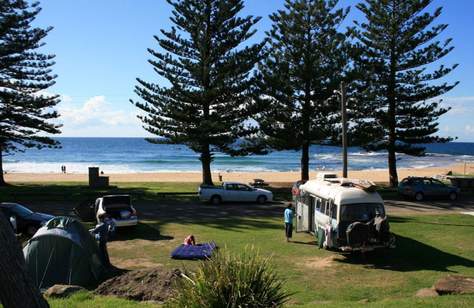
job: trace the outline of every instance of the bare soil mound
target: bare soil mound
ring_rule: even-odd
[[[470,294],[474,293],[474,278],[458,275],[449,275],[446,277],[442,278],[435,283],[434,288],[440,295],[451,294]]]
[[[101,284],[96,288],[95,293],[101,295],[111,295],[131,300],[165,302],[172,294],[174,281],[179,278],[181,273],[179,270],[167,271],[161,268],[155,268],[153,269],[146,269],[129,271],[121,275],[107,280]]]

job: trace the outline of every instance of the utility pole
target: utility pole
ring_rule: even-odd
[[[347,127],[347,110],[346,91],[346,87],[344,82],[341,82],[340,87],[341,106],[342,122],[342,137],[343,159],[343,178],[347,178],[348,176],[348,150]]]

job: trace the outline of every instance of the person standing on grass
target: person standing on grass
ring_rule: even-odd
[[[287,207],[284,212],[285,232],[287,242],[289,242],[292,237],[293,225],[293,217],[294,215],[293,210],[291,202]]]
[[[111,265],[107,249],[107,243],[110,235],[112,235],[115,230],[115,224],[111,218],[108,214],[104,214],[99,217],[100,222],[96,225],[94,229],[88,230],[95,238],[98,242],[99,246],[99,251],[103,262],[106,267],[110,267]]]

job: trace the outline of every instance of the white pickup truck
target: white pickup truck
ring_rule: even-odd
[[[222,202],[256,202],[260,204],[273,201],[273,196],[272,192],[264,189],[255,188],[245,184],[233,182],[225,182],[220,186],[207,186],[203,185],[199,188],[198,192],[200,200],[204,202],[209,202],[216,205]]]

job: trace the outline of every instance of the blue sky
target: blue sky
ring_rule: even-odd
[[[45,40],[47,44],[43,50],[57,54],[54,70],[58,76],[56,85],[47,92],[62,94],[64,99],[58,108],[62,115],[63,131],[62,136],[100,136],[104,137],[147,136],[136,117],[137,109],[127,100],[136,98],[133,92],[136,76],[149,81],[161,82],[148,63],[149,56],[146,49],[150,47],[157,48],[153,35],[158,34],[160,29],[169,29],[171,7],[163,0],[41,0],[41,5],[43,9],[35,23],[40,26],[53,26],[54,28]],[[460,85],[444,97],[445,105],[453,107],[452,111],[440,119],[440,136],[458,136],[460,141],[474,141],[474,41],[472,37],[474,22],[471,14],[474,10],[474,0],[434,0],[431,7],[444,6],[444,12],[437,21],[450,24],[441,39],[452,36],[455,50],[441,62],[449,65],[455,63],[461,64],[445,81],[461,81]],[[283,6],[283,0],[247,0],[243,13],[263,17],[257,27],[258,32],[253,40],[260,40],[271,25],[268,15]],[[360,18],[360,13],[353,7],[347,22]],[[358,2],[354,0],[340,0],[341,5],[352,6]]]

